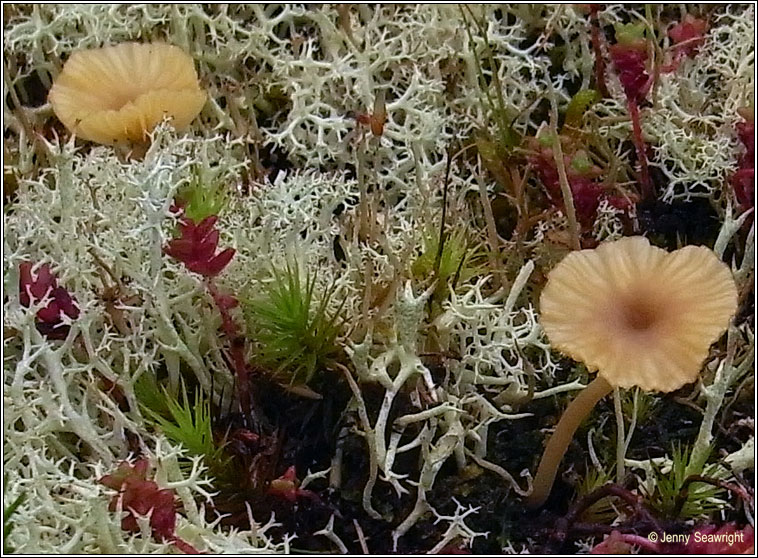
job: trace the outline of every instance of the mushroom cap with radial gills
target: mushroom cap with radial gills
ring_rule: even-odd
[[[696,379],[710,347],[724,332],[737,307],[737,290],[730,270],[710,249],[700,246],[687,246],[671,253],[653,246],[644,237],[636,236],[605,243],[594,249],[570,253],[548,274],[548,282],[540,297],[541,323],[553,347],[595,371],[613,387],[629,388],[637,386],[647,391],[671,392]]]
[[[179,130],[186,128],[199,113],[205,103],[207,96],[200,86],[192,58],[180,48],[162,43],[141,43],[129,42],[113,46],[75,52],[66,62],[62,71],[55,80],[48,96],[55,114],[71,132],[84,139],[110,145],[122,142],[144,142],[151,130],[166,116],[170,117],[174,127]]]

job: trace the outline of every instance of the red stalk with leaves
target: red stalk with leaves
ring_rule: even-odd
[[[647,70],[649,42],[644,36],[645,26],[641,23],[635,24],[618,25],[616,29],[616,44],[610,45],[609,50],[613,63],[627,98],[627,105],[633,128],[633,138],[640,167],[640,181],[643,198],[648,199],[652,197],[653,190],[648,167],[646,148],[643,137],[641,125],[639,107],[649,91],[653,81]]]
[[[736,124],[737,133],[740,140],[744,147],[744,151],[738,160],[738,169],[730,179],[730,183],[734,189],[735,195],[740,205],[746,210],[754,207],[755,166],[755,145],[753,107],[746,107],[738,110],[744,121]]]
[[[555,140],[562,142],[565,169],[574,204],[577,219],[583,231],[591,228],[601,201],[605,200],[614,207],[625,210],[632,204],[627,199],[609,192],[598,179],[603,172],[600,168],[592,164],[586,152],[577,140],[562,133],[558,137],[542,136],[530,139],[529,147],[531,152],[528,158],[544,187],[548,198],[552,205],[564,211],[559,175],[553,154]]]
[[[252,401],[250,392],[248,368],[244,355],[245,343],[241,328],[230,313],[240,303],[232,294],[222,293],[214,283],[214,278],[219,275],[232,259],[235,253],[234,248],[227,248],[216,254],[220,233],[215,227],[218,219],[217,215],[210,215],[197,223],[185,216],[181,217],[179,225],[180,236],[168,242],[164,249],[164,253],[180,261],[190,270],[203,276],[203,282],[221,315],[223,331],[230,340],[229,360],[236,377],[239,393],[240,409],[244,417],[252,417]],[[183,213],[183,208],[176,208]]]
[[[595,79],[595,87],[602,97],[606,97],[609,95],[605,79],[605,60],[603,54],[602,44],[603,42],[601,29],[598,14],[605,6],[601,4],[590,4],[588,8],[590,12],[591,32],[592,45],[595,55],[595,63],[594,67]]]

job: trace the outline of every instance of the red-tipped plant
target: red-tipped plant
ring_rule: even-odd
[[[214,277],[220,273],[233,258],[235,250],[229,247],[216,255],[219,238],[219,231],[214,227],[219,217],[215,216],[208,216],[198,224],[187,218],[182,218],[179,225],[180,237],[170,241],[164,249],[165,253],[184,263],[189,270],[200,274],[206,277]]]
[[[583,229],[591,228],[601,201],[605,199],[612,205],[621,209],[627,209],[629,204],[625,199],[608,193],[598,179],[602,172],[600,168],[592,164],[586,152],[575,144],[575,140],[562,135],[558,137],[562,143],[566,173],[574,204],[577,220]],[[557,140],[548,136],[537,138],[530,138],[531,153],[528,158],[544,187],[549,201],[556,207],[564,211],[559,175],[553,155],[553,143]]]
[[[242,329],[231,315],[231,310],[239,304],[237,298],[229,294],[222,293],[212,281],[229,264],[235,253],[234,248],[227,248],[216,254],[220,233],[215,227],[218,219],[217,215],[209,215],[197,224],[185,216],[181,217],[179,227],[180,236],[168,242],[163,252],[182,262],[190,270],[203,276],[205,285],[222,317],[222,328],[231,342],[230,355],[230,362],[237,378],[237,384],[240,395],[240,407],[245,417],[252,416],[252,400],[250,394],[248,369],[244,354],[245,341],[242,335]],[[180,206],[175,206],[180,212],[185,210]]]
[[[272,481],[269,486],[268,493],[269,495],[286,500],[287,502],[294,503],[300,498],[305,498],[314,501],[320,501],[318,495],[310,490],[299,488],[299,481],[296,475],[296,468],[292,464],[282,476]]]
[[[645,25],[640,23],[636,24],[617,25],[616,30],[616,43],[609,47],[610,54],[626,96],[628,109],[633,128],[633,138],[640,166],[640,182],[644,198],[650,198],[653,194],[651,181],[648,168],[647,155],[640,122],[639,105],[645,98],[652,84],[652,79],[647,70],[649,41],[644,37]]]
[[[617,25],[616,30],[616,44],[610,45],[609,50],[620,81],[628,100],[638,105],[646,96],[652,83],[651,78],[647,71],[648,55],[648,42],[644,36],[645,26],[641,24],[635,24]]]
[[[31,275],[33,266],[31,262],[22,262],[19,267],[19,293],[20,303],[27,308],[49,297],[49,303],[44,307],[39,309],[36,314],[37,321],[36,326],[38,330],[49,338],[56,339],[64,339],[68,333],[70,327],[65,324],[64,316],[70,319],[76,319],[79,315],[79,308],[69,293],[62,287],[58,286],[57,278],[51,271],[49,264],[44,264],[40,266],[35,276]]]
[[[98,479],[100,483],[119,492],[110,500],[109,511],[116,511],[119,503],[126,514],[122,519],[121,526],[125,532],[140,532],[137,516],[149,516],[149,521],[153,536],[160,541],[169,542],[184,552],[195,554],[199,553],[195,548],[175,535],[177,504],[173,490],[161,489],[153,480],[147,480],[148,460],[143,458],[136,461],[133,465],[128,462],[121,463],[115,472]]]
[[[695,17],[687,13],[683,20],[667,32],[673,43],[674,63],[678,63],[681,58],[685,56],[693,57],[705,40],[705,35],[708,26],[706,21]]]
[[[668,35],[671,40],[672,44],[670,48],[671,58],[669,63],[658,67],[658,73],[668,73],[676,71],[682,59],[686,57],[693,58],[705,40],[705,33],[707,29],[707,22],[687,14],[682,21],[673,26],[668,32]]]
[[[734,189],[735,195],[741,206],[745,209],[749,209],[754,207],[755,170],[754,165],[755,148],[754,125],[754,120],[752,108],[745,108],[738,111],[745,121],[736,124],[738,136],[746,151],[738,158],[738,169],[730,179],[731,184]]]

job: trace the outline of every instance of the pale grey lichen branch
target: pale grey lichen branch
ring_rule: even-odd
[[[467,508],[459,503],[454,497],[452,499],[456,506],[455,512],[451,515],[447,516],[438,513],[435,509],[431,508],[432,513],[436,516],[435,524],[442,522],[448,522],[449,526],[438,543],[433,548],[428,551],[428,554],[437,554],[458,539],[463,547],[471,547],[474,540],[478,537],[487,537],[490,532],[479,532],[475,531],[465,523],[466,518],[478,512],[480,508],[470,506]]]
[[[713,437],[713,425],[717,414],[723,404],[727,391],[745,374],[753,368],[755,354],[754,339],[751,331],[746,333],[748,339],[741,339],[743,334],[732,324],[727,331],[727,356],[725,360],[719,363],[714,380],[710,385],[701,387],[701,391],[706,400],[706,405],[702,422],[692,450],[690,462],[695,463],[702,463],[711,452],[711,444]],[[746,344],[747,348],[741,356],[736,354],[738,344]]]

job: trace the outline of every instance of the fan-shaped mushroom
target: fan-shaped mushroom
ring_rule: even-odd
[[[527,500],[528,507],[540,507],[548,497],[559,465],[576,429],[598,401],[615,387],[628,388],[636,386],[648,391],[671,392],[696,379],[710,346],[725,331],[737,305],[737,291],[730,269],[707,247],[688,246],[671,253],[653,246],[643,237],[629,237],[600,245],[597,249],[572,252],[551,271],[540,299],[541,323],[553,347],[597,372],[598,376],[566,409],[546,447],[534,481],[534,490]]]
[[[206,100],[206,94],[200,87],[192,58],[178,47],[161,43],[145,44],[130,42],[104,48],[75,52],[66,62],[49,93],[49,99],[56,115],[69,130],[81,138],[104,144],[114,144],[125,141],[140,142],[145,140],[149,132],[166,116],[171,117],[173,126],[178,129],[185,128],[198,115]]]

